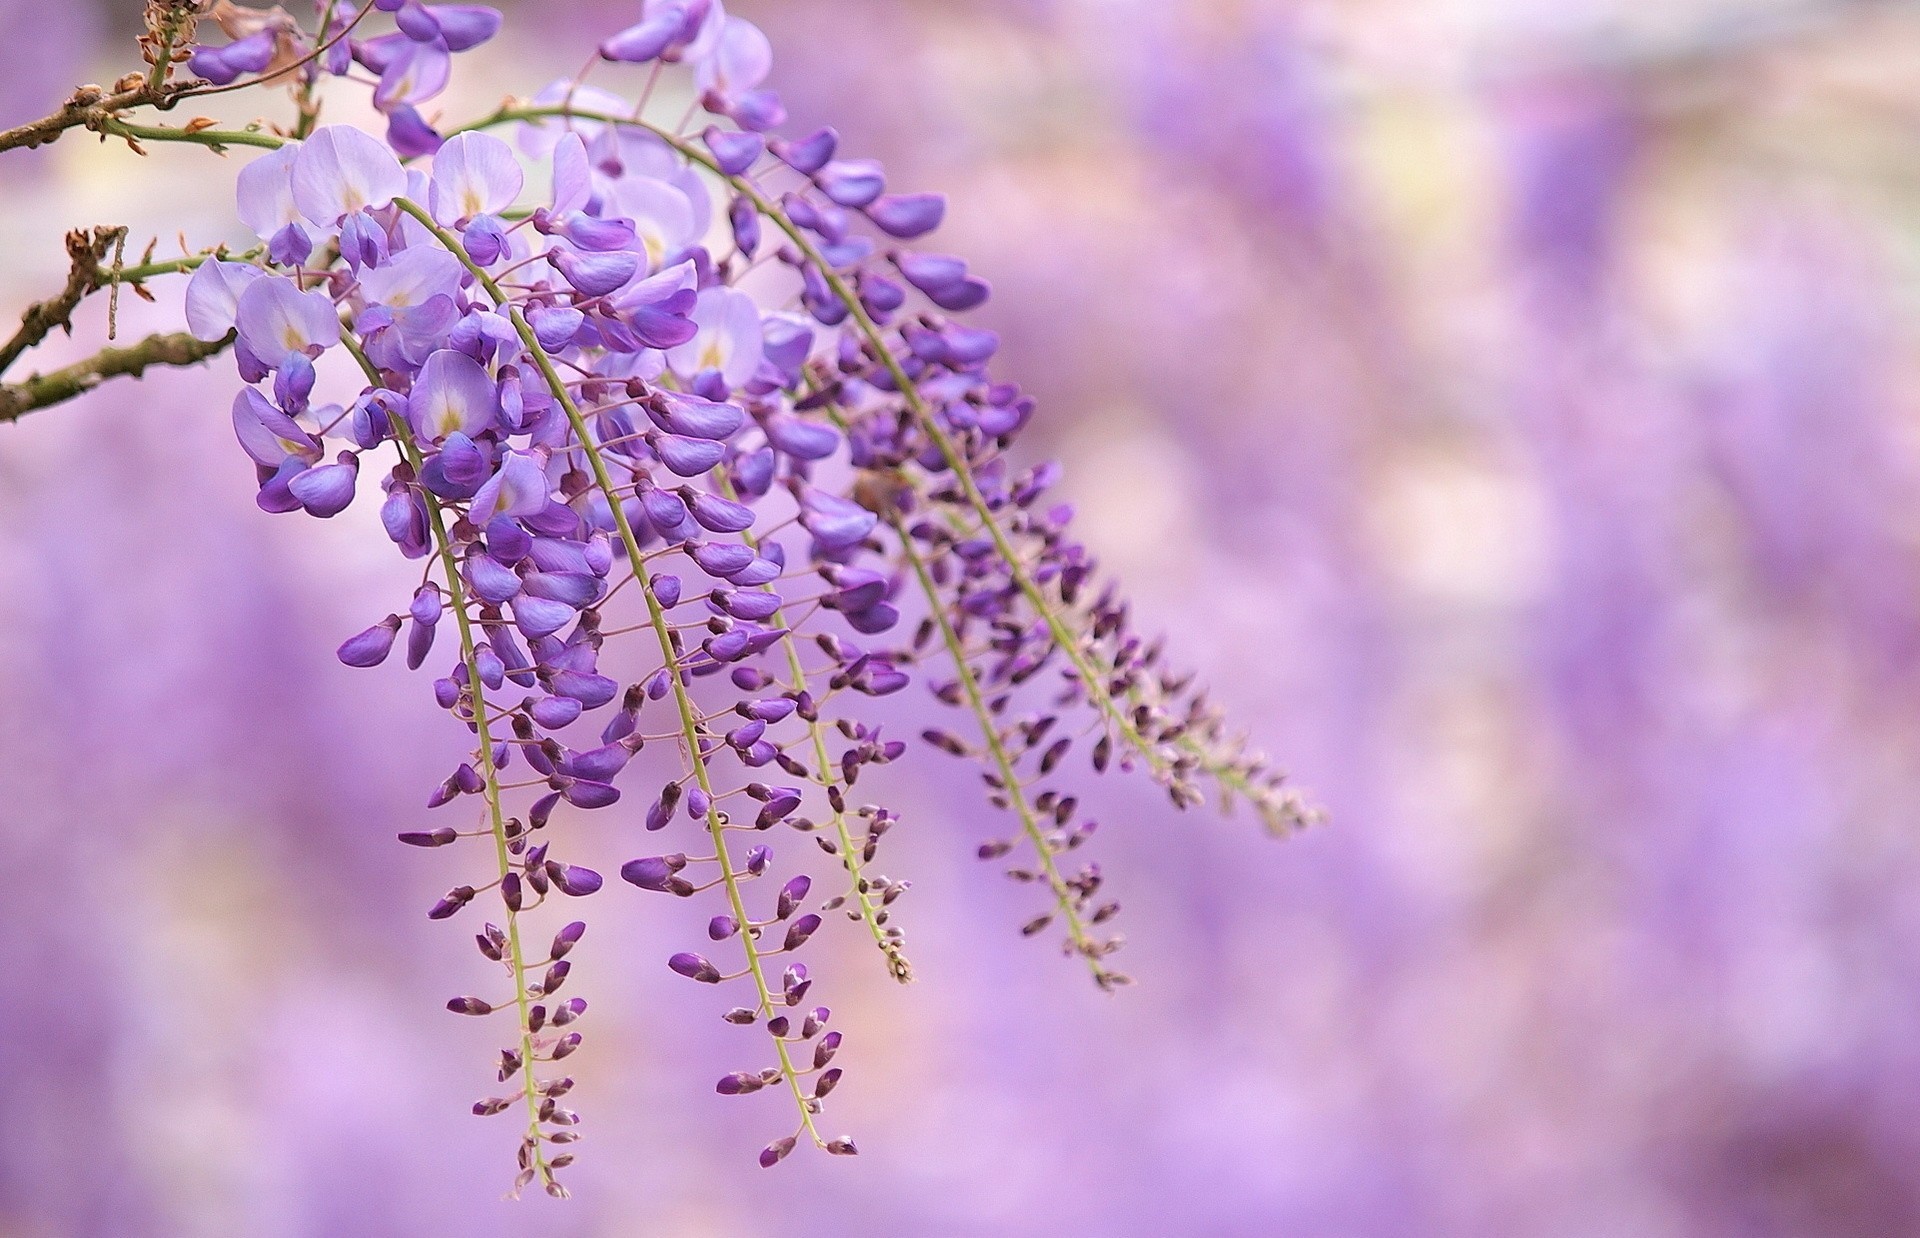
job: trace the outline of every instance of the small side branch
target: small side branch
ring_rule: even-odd
[[[66,247],[71,264],[65,285],[55,297],[30,305],[22,317],[21,326],[0,348],[0,374],[23,353],[41,341],[56,327],[71,331],[71,315],[86,296],[101,286],[102,265],[109,253],[124,242],[127,230],[123,227],[100,227],[90,230],[73,230],[66,235]]]
[[[230,333],[218,341],[202,341],[186,333],[156,334],[125,348],[106,348],[89,358],[47,374],[33,376],[17,384],[0,385],[0,424],[15,421],[28,412],[71,400],[118,376],[138,377],[153,365],[186,366],[201,362],[225,350],[235,337]]]
[[[137,79],[136,84],[127,89],[110,92],[91,85],[80,87],[59,110],[44,117],[0,132],[0,151],[18,148],[34,148],[53,141],[70,129],[82,127],[98,130],[105,121],[130,108],[149,105],[164,109],[172,105],[174,92],[170,85],[151,86],[143,79]]]

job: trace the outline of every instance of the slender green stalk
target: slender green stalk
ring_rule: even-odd
[[[981,733],[1010,804],[1038,858],[1042,876],[1056,902],[1075,952],[1086,960],[1098,985],[1109,990],[1116,982],[1116,975],[1103,965],[1101,944],[1090,934],[1080,914],[1076,893],[1059,871],[1051,847],[1026,796],[1024,786],[1001,737],[962,642],[947,613],[937,585],[922,557],[910,553],[907,558],[925,595],[969,705],[980,724]],[[902,545],[910,544],[910,536],[896,515],[887,519]]]
[[[423,489],[431,527],[457,626],[473,709],[480,768],[500,879],[512,872],[513,864],[502,803],[500,777],[494,759],[485,692],[478,665],[477,646],[462,579],[439,499]],[[546,1159],[540,1121],[541,1097],[535,1072],[535,1045],[530,1016],[531,1002],[517,909],[505,907],[508,964],[513,978],[519,1030],[522,1083],[528,1114],[527,1141],[531,1161],[527,1167],[538,1174],[544,1187],[554,1185],[553,1172]],[[396,412],[389,415],[397,444],[418,477],[425,461],[406,423]],[[343,342],[375,386],[382,385],[381,375],[350,336],[343,334]]]
[[[756,990],[760,1016],[771,1019],[776,1007],[726,838],[727,827],[715,802],[714,786],[700,739],[699,716],[678,670],[679,655],[665,613],[653,591],[644,556],[624,510],[622,499],[582,412],[519,308],[513,305],[491,276],[468,256],[458,237],[441,227],[422,206],[405,198],[396,198],[394,203],[432,233],[468,270],[510,320],[554,396],[564,410],[610,509],[661,649],[679,716],[682,739],[699,788],[708,798],[706,822],[722,874],[722,880]],[[794,1065],[785,1038],[773,1037],[780,1067],[800,1113],[802,1127],[818,1147],[827,1143],[814,1126],[812,1107],[800,1084],[801,1073]]]
[[[1107,688],[1110,671],[1100,668],[1022,562],[976,482],[964,455],[923,399],[857,294],[825,259],[810,236],[790,220],[750,179],[726,174],[710,154],[678,134],[642,118],[623,117],[577,109],[549,107],[504,108],[463,128],[482,129],[506,123],[568,117],[645,129],[671,145],[678,153],[722,179],[780,229],[821,275],[891,377],[918,424],[934,444],[1006,565],[1014,582],[1074,666],[1084,691],[1106,722],[1163,780],[1177,777],[1172,766],[1154,743],[1141,733],[1130,713]],[[1261,792],[1240,772],[1220,763],[1195,740],[1184,736],[1177,743],[1224,787],[1258,804]]]
[[[140,142],[174,142],[200,145],[222,154],[228,146],[250,146],[276,150],[288,140],[262,131],[208,129],[192,130],[182,127],[141,125],[122,120],[114,116],[106,116],[99,119],[95,126],[99,132],[126,139],[138,152]]]
[[[850,897],[855,900],[860,918],[888,963],[889,973],[901,984],[912,982],[912,969],[898,941],[893,938],[879,919],[879,909],[869,890],[860,850],[847,824],[844,809],[829,805],[841,858],[850,878]],[[820,782],[823,787],[835,784],[834,767],[827,747],[824,726],[816,719],[804,719]],[[797,644],[790,630],[779,641],[788,663],[796,691],[804,689],[808,677]],[[787,628],[784,607],[770,618],[777,627]],[[748,532],[742,537],[758,553],[760,540]],[[719,479],[729,497],[734,497],[722,474]]]
[[[293,138],[305,139],[311,132],[318,118],[319,108],[315,98],[315,77],[308,75],[303,77],[296,91],[296,106],[298,115],[293,131]],[[328,0],[318,22],[315,55],[323,54],[333,43],[327,39],[327,32],[337,8],[338,0]],[[361,14],[356,14],[353,22],[357,24]]]

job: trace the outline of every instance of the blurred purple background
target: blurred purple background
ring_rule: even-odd
[[[921,761],[885,785],[906,816],[885,866],[915,885],[899,909],[921,982],[897,989],[851,926],[821,956],[849,1071],[830,1116],[863,1153],[753,1168],[752,1153],[787,1120],[773,1096],[725,1102],[711,1088],[748,1042],[660,962],[699,930],[693,910],[609,888],[576,957],[596,1014],[579,1072],[588,1132],[569,1202],[502,1203],[514,1133],[464,1111],[487,1088],[491,1033],[439,1009],[477,965],[465,933],[420,918],[454,868],[394,844],[459,746],[416,677],[341,668],[331,651],[412,587],[364,503],[328,525],[263,517],[225,416],[230,363],[112,388],[0,432],[0,836],[11,862],[0,909],[0,1235],[843,1234],[874,1235],[1890,1235],[1920,1233],[1920,710],[1920,5],[1596,0],[733,0],[769,31],[796,130],[830,122],[903,185],[952,195],[944,242],[994,281],[1007,370],[1043,400],[1030,448],[1063,456],[1085,535],[1255,736],[1334,814],[1331,827],[1276,845],[1245,820],[1173,814],[1141,783],[1100,783],[1100,857],[1125,903],[1133,988],[1109,1000],[1017,926],[1027,899],[970,853],[997,828],[961,766]],[[0,185],[0,306],[8,314],[59,284],[63,228],[102,222],[203,245],[226,236],[231,168],[195,150],[158,150],[143,166],[80,135],[7,167]],[[128,69],[124,10],[0,0],[0,123],[47,112],[74,82]],[[564,75],[638,3],[548,0],[511,6],[507,34],[458,68],[451,115]],[[580,857],[606,867],[638,852],[631,820],[584,824]],[[174,311],[127,301],[122,329],[153,329]],[[99,341],[101,306],[49,357]],[[235,95],[230,119],[272,105]]]

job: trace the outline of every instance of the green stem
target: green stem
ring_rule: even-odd
[[[858,296],[821,253],[812,239],[746,178],[725,173],[711,155],[674,132],[646,120],[567,108],[524,107],[503,109],[463,128],[482,129],[509,122],[569,117],[644,129],[664,140],[684,157],[716,174],[772,221],[818,270],[891,377],[915,419],[933,443],[993,542],[1015,583],[1074,666],[1084,690],[1104,719],[1164,780],[1175,777],[1170,763],[1138,729],[1107,688],[1107,675],[1094,662],[1022,562],[975,482],[966,458],[922,398]],[[1209,765],[1209,773],[1251,798],[1254,789],[1229,771],[1216,771]]]
[[[896,981],[905,984],[913,980],[911,966],[900,946],[878,919],[878,908],[870,894],[864,874],[864,864],[843,810],[830,805],[833,825],[840,849],[840,855],[851,882],[850,895],[856,902],[860,917],[876,945],[887,960],[889,972]],[[819,779],[823,787],[835,785],[834,766],[826,744],[824,728],[817,719],[804,720],[814,754]],[[808,679],[797,642],[789,631],[779,642],[785,654],[796,691],[803,690]],[[787,628],[783,606],[770,619],[775,626]],[[750,533],[743,534],[743,540],[758,553],[760,540]],[[716,470],[720,484],[729,497],[734,497],[731,486]],[[772,592],[772,586],[765,586],[763,591]]]
[[[723,882],[758,996],[758,1010],[764,1018],[772,1018],[775,1006],[725,835],[726,827],[715,804],[714,787],[700,742],[698,716],[678,669],[679,658],[665,614],[653,592],[642,553],[604,459],[575,400],[521,312],[488,273],[467,254],[458,237],[441,227],[422,206],[406,198],[395,198],[395,205],[414,218],[462,263],[500,308],[505,311],[556,400],[563,408],[610,509],[661,649],[679,716],[683,742],[698,785],[709,799],[706,822],[723,876]],[[773,1037],[781,1069],[798,1108],[804,1130],[819,1147],[827,1145],[814,1126],[812,1110],[784,1038]]]
[[[139,143],[145,141],[186,143],[204,146],[218,153],[224,153],[226,147],[236,145],[278,150],[288,140],[261,131],[205,129],[193,131],[181,127],[140,125],[109,116],[100,119],[96,125],[99,132],[126,139],[137,148]]]
[[[1052,849],[1025,794],[1024,786],[1008,753],[962,643],[949,618],[938,587],[922,557],[909,552],[907,558],[927,600],[970,707],[979,722],[983,738],[1010,803],[1040,863],[1042,875],[1063,917],[1073,949],[1087,961],[1097,984],[1108,990],[1116,983],[1116,975],[1102,964],[1102,946],[1093,939],[1080,915],[1077,894],[1060,873]],[[897,516],[889,516],[889,523],[902,545],[910,545],[912,539]]]
[[[422,489],[461,644],[461,653],[471,695],[480,766],[500,879],[512,872],[513,864],[502,804],[499,772],[494,760],[484,685],[480,676],[475,639],[463,583],[439,499]],[[530,1168],[539,1174],[543,1187],[554,1184],[553,1172],[546,1159],[540,1124],[540,1096],[535,1070],[535,1047],[530,1015],[531,1001],[517,910],[505,908],[508,964],[513,977],[518,1020],[523,1091],[528,1112],[527,1142],[531,1159]],[[396,412],[389,416],[397,443],[417,478],[425,462],[408,425]],[[384,385],[380,373],[350,336],[343,334],[343,343],[375,386]]]
[[[243,252],[228,254],[222,246],[211,250],[174,259],[162,260],[121,267],[101,267],[96,278],[101,286],[136,283],[165,274],[192,272],[209,260],[251,262],[265,253],[265,246],[256,246]]]
[[[319,109],[315,101],[315,76],[303,76],[296,93],[296,106],[298,114],[293,131],[293,138],[304,140],[310,134],[318,116]],[[327,38],[327,32],[337,7],[338,0],[328,0],[320,16],[316,39],[316,55],[323,54],[332,44]]]

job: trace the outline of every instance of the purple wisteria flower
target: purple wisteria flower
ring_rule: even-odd
[[[725,1021],[757,1031],[720,1094],[787,1093],[794,1125],[759,1154],[771,1166],[804,1141],[843,1156],[856,1145],[820,1127],[841,1041],[802,954],[832,916],[860,925],[894,979],[911,978],[894,906],[909,887],[873,867],[898,814],[855,793],[863,773],[910,752],[865,706],[919,682],[966,720],[922,729],[924,746],[980,761],[989,796],[1016,833],[975,846],[1039,892],[1025,934],[1055,929],[1103,988],[1120,984],[1099,866],[1074,854],[1092,834],[1064,764],[1077,746],[1093,768],[1144,766],[1184,806],[1205,784],[1253,802],[1276,833],[1301,821],[1301,808],[1151,644],[1130,633],[1125,605],[1067,533],[1068,509],[1046,499],[1058,468],[1015,469],[1005,455],[1034,405],[987,369],[999,338],[952,318],[985,302],[990,288],[957,257],[905,248],[943,221],[939,194],[892,192],[878,162],[843,153],[832,129],[785,139],[767,37],[714,0],[653,0],[598,48],[602,64],[684,68],[705,118],[695,136],[649,117],[647,97],[567,79],[469,125],[429,124],[420,108],[446,88],[452,57],[497,33],[493,9],[381,0],[366,12],[342,4],[319,35],[273,16],[191,61],[211,81],[237,78],[304,47],[301,123],[238,174],[235,206],[261,247],[200,263],[187,290],[188,324],[202,341],[233,336],[242,387],[231,414],[266,510],[338,515],[376,471],[385,536],[427,573],[408,601],[340,645],[348,666],[434,665],[433,698],[473,740],[426,803],[450,823],[405,832],[402,842],[431,849],[476,842],[473,874],[429,907],[428,918],[481,917],[477,949],[507,985],[452,998],[452,1012],[511,1021],[493,1095],[475,1113],[521,1112],[520,1181],[555,1193],[580,1131],[558,1063],[581,1048],[584,999],[557,999],[586,923],[570,918],[543,950],[533,928],[549,902],[596,896],[603,877],[563,858],[575,813],[605,813],[661,837],[619,872],[627,887],[711,902],[703,948],[663,952],[672,973],[740,994]],[[387,134],[317,123],[316,84],[358,66],[371,74]],[[846,881],[825,896],[787,864],[802,835],[844,868]],[[635,778],[633,758],[651,743],[679,763],[666,782]],[[357,371],[357,391],[319,377]]]

